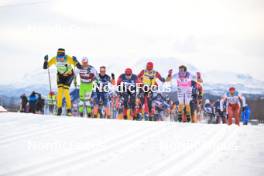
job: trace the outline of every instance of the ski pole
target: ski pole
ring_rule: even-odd
[[[49,67],[48,66],[48,71],[49,83],[50,93],[52,89],[51,84],[51,79]]]
[[[48,70],[49,84],[49,90],[50,90],[48,95],[48,99],[50,96],[51,99],[51,103],[53,107],[54,101],[52,96],[54,95],[50,95],[51,91],[52,91],[51,80],[50,70],[48,66]],[[53,109],[53,111],[54,111],[54,110]]]
[[[44,58],[46,66],[43,68],[46,69],[45,67],[47,67],[49,80],[49,85],[50,91],[51,93],[51,81],[50,72],[48,64],[48,56],[47,54]]]

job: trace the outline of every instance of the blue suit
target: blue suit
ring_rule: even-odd
[[[244,125],[247,125],[250,118],[251,111],[249,106],[247,105],[244,109],[244,110],[241,114],[241,118],[243,122]]]

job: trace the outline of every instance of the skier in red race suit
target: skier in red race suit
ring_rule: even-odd
[[[240,113],[241,105],[240,100],[242,103],[243,110],[245,108],[246,104],[245,97],[244,97],[240,94],[239,93],[234,87],[231,87],[228,92],[224,95],[220,103],[220,109],[222,113],[223,111],[223,105],[226,100],[227,105],[228,119],[228,125],[231,125],[232,123],[232,119],[234,115],[235,118],[235,124],[239,126],[240,120]]]

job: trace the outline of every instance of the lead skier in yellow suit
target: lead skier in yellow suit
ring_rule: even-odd
[[[64,95],[66,102],[67,115],[70,116],[72,115],[71,110],[71,99],[69,89],[72,82],[74,78],[73,66],[76,66],[77,68],[81,68],[80,64],[74,56],[65,55],[65,51],[63,48],[59,48],[57,52],[57,55],[53,57],[48,61],[48,56],[47,54],[44,58],[44,63],[43,68],[46,69],[53,65],[56,65],[57,69],[57,84],[58,88],[57,99],[57,108],[58,110],[57,115],[61,115],[62,111],[62,101]]]

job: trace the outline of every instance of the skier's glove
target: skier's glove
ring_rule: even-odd
[[[72,56],[73,61],[76,63],[78,62],[77,58],[74,56]]]
[[[44,60],[43,69],[47,69],[48,67],[48,55],[46,55],[45,57],[44,55]]]
[[[44,58],[44,59],[47,63],[48,59],[48,55],[45,55]]]
[[[113,73],[111,73],[111,77],[114,81],[115,78],[115,74]]]
[[[81,64],[80,64],[75,56],[72,56],[73,62],[74,62],[76,67],[79,69],[83,68],[82,67]]]
[[[165,78],[161,78],[161,80],[160,81],[164,83],[166,81]]]

